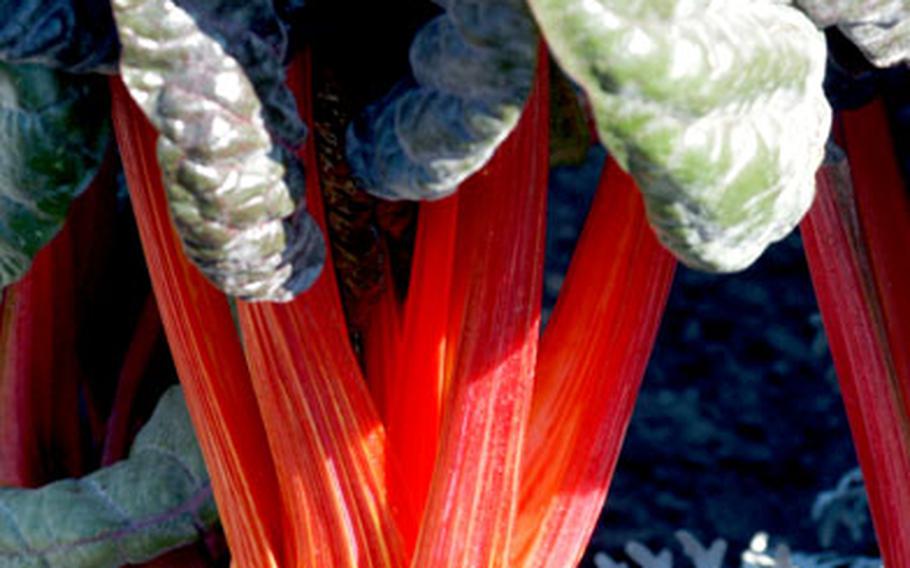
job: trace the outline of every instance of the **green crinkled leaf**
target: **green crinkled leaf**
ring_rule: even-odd
[[[789,233],[810,206],[814,193],[814,173],[822,158],[830,121],[830,110],[821,88],[827,54],[823,37],[802,13],[784,3],[769,0],[529,0],[553,53],[564,69],[586,91],[593,108],[600,138],[635,178],[645,198],[649,219],[663,243],[688,265],[708,270],[733,271],[748,267],[768,245]]]
[[[123,50],[120,70],[130,93],[159,132],[158,155],[174,221],[189,257],[213,283],[226,292],[248,300],[287,301],[313,283],[324,261],[323,239],[317,225],[304,210],[304,175],[294,151],[302,144],[307,131],[297,114],[293,97],[284,84],[285,31],[269,0],[114,0],[112,4]]]
[[[209,480],[180,388],[174,386],[163,395],[152,417],[139,433],[127,459],[77,480],[62,480],[37,489],[0,488],[0,564],[5,568],[112,568],[146,561],[168,550],[196,540],[202,532],[218,520]]]
[[[0,288],[18,280],[27,271],[33,257],[61,228],[70,202],[85,189],[100,165],[109,137],[107,85],[97,78],[71,75],[35,65],[12,65],[0,63]]]
[[[0,0],[0,59],[12,63],[34,63],[78,73],[97,72],[112,73],[116,71],[119,48],[108,0]]]
[[[532,87],[537,60],[538,38],[534,24],[522,0],[450,0],[436,2],[446,8],[446,13],[434,19],[418,32],[411,47],[410,58],[414,81],[401,83],[386,97],[366,110],[363,117],[348,129],[347,152],[349,164],[365,189],[378,196],[391,199],[437,199],[453,193],[459,183],[483,166],[514,127]]]
[[[796,0],[796,4],[820,27],[836,26],[857,45],[870,62],[879,67],[887,67],[901,63],[905,64],[910,63],[910,4],[905,0]]]

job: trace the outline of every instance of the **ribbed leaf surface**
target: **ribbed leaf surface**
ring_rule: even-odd
[[[62,480],[34,490],[7,488],[0,491],[0,563],[7,568],[113,568],[150,559],[167,550],[197,539],[201,531],[215,523],[217,516],[208,476],[192,427],[180,389],[175,387],[165,393],[149,422],[139,433],[127,459],[77,480]]]
[[[347,140],[348,161],[366,191],[387,199],[437,199],[452,193],[462,181],[482,167],[515,126],[533,83],[536,62],[538,38],[534,24],[522,0],[446,0],[439,3],[445,7],[446,13],[434,19],[419,31],[411,47],[410,58],[415,82],[403,82],[383,99],[367,109],[360,121],[349,128]]]
[[[724,0],[531,0],[531,6],[561,67],[585,89],[592,104],[600,137],[623,167],[633,175],[645,197],[649,219],[663,243],[685,263],[705,270],[732,271],[748,267],[768,245],[790,232],[812,203],[815,169],[821,161],[831,113],[821,88],[827,54],[823,37],[803,14],[782,2]]]
[[[0,60],[15,63],[35,63],[76,73],[99,72],[116,73],[119,51],[119,46],[108,0],[4,0],[0,5],[4,17],[0,21]]]
[[[806,12],[819,27],[837,26],[845,35],[853,41],[870,61],[877,66],[883,67],[910,62],[910,4],[903,0],[797,0],[797,5]]]
[[[70,202],[86,188],[99,167],[109,140],[109,128],[106,83],[98,78],[74,76],[35,65],[12,65],[0,63],[0,288],[18,280],[28,268],[34,255],[58,232],[64,221]]]
[[[269,0],[222,0],[217,2],[156,0],[114,0],[113,8],[123,49],[121,72],[129,91],[159,132],[158,155],[174,220],[188,255],[207,277],[225,292],[250,300],[288,301],[311,284],[321,269],[324,256],[322,235],[303,208],[303,171],[293,151],[302,143],[307,130],[297,116],[293,99],[284,84],[285,32]]]

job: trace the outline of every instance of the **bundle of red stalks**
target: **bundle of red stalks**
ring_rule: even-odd
[[[608,161],[552,317],[541,334],[540,312],[548,164],[548,77],[544,68],[519,125],[485,169],[468,180],[454,197],[420,205],[406,295],[387,287],[360,316],[361,342],[354,350],[331,260],[313,288],[288,304],[238,303],[236,310],[186,259],[170,222],[155,155],[156,134],[116,78],[111,83],[114,122],[131,201],[153,289],[122,352],[107,354],[121,366],[116,383],[106,385],[109,401],[102,403],[80,367],[81,327],[94,316],[80,302],[92,285],[92,252],[107,236],[98,229],[117,204],[106,196],[115,177],[106,169],[73,209],[66,229],[38,256],[28,276],[4,292],[0,325],[1,482],[29,487],[85,472],[101,447],[101,464],[120,458],[149,407],[140,400],[163,328],[210,474],[229,555],[236,567],[373,566],[573,566],[579,562],[602,508],[671,283],[675,262],[656,241],[631,178]],[[888,567],[910,566],[910,202],[895,162],[883,107],[877,103],[840,115],[834,132],[848,159],[829,161],[818,174],[818,200],[803,226],[806,249],[866,482],[883,556]],[[307,167],[309,210],[324,223],[315,145],[311,136],[300,154]],[[308,124],[312,111],[309,62],[303,57],[292,64],[288,79]],[[214,563],[211,543],[174,551],[151,563],[155,566],[206,566]]]

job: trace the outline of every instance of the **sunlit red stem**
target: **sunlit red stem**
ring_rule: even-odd
[[[843,161],[825,165],[817,175],[818,193],[814,206],[802,225],[805,249],[869,497],[869,504],[885,565],[891,567],[910,566],[910,441],[910,302],[910,202],[895,160],[885,112],[879,101],[861,109],[842,113],[836,125],[836,136],[847,152],[849,165]]]
[[[414,512],[410,522],[402,520],[400,528],[407,547],[413,551],[418,532],[418,522],[425,503],[436,457],[446,372],[446,350],[449,327],[449,298],[454,266],[454,251],[457,223],[458,199],[456,195],[440,201],[423,203],[420,208],[408,294],[405,302],[399,350],[383,354],[391,362],[394,370],[386,381],[386,402],[385,421],[389,439],[390,467],[400,469],[397,475],[389,475],[391,501]]]
[[[414,558],[413,566],[509,566],[510,538],[516,516],[519,466],[531,397],[539,331],[548,157],[548,84],[545,64],[539,66],[538,81],[517,128],[503,144],[488,165],[460,188],[449,325],[450,337],[458,337],[457,345],[447,339],[447,351],[453,352],[451,382],[444,405],[439,451]]]
[[[326,305],[326,295],[319,290],[332,281],[325,277],[310,291],[290,304],[240,304],[239,311],[248,357],[278,473],[279,484],[286,501],[294,541],[292,566],[399,566],[405,564],[404,553],[385,493],[385,433],[349,345],[343,320]]]
[[[606,167],[555,308],[542,339],[537,366],[537,377],[522,471],[518,521],[512,551],[512,566],[570,566],[578,564],[601,512],[667,298],[676,262],[659,244],[647,222],[641,198],[631,178],[611,160]]]
[[[74,304],[75,296],[70,231],[65,228],[37,254],[30,269],[22,279],[4,290],[0,315],[0,430],[0,486],[7,485],[31,487],[41,485],[56,478],[81,474],[80,422],[78,418],[79,368],[75,353],[76,328]]]
[[[245,340],[247,356],[278,473],[278,481],[288,512],[292,549],[288,566],[330,566],[334,567],[405,566],[405,554],[386,495],[385,474],[385,432],[351,348],[330,258],[319,279],[311,289],[289,304],[239,303],[238,310]],[[288,82],[295,92],[302,116],[311,116],[308,56],[292,62]],[[301,154],[307,164],[308,208],[325,230],[312,139]]]
[[[111,80],[113,120],[138,227],[165,331],[184,391],[190,413],[212,480],[214,494],[235,564],[244,568],[285,567],[281,534],[285,518],[278,493],[273,464],[241,347],[225,297],[213,288],[185,257],[171,223],[155,153],[156,132],[133,102],[118,77]]]

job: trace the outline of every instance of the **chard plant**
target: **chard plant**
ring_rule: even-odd
[[[290,0],[23,0],[0,3],[0,181],[0,485],[0,565],[25,567],[214,566],[269,568],[320,566],[576,566],[602,509],[678,260],[698,269],[740,271],[800,223],[885,563],[910,567],[910,318],[910,203],[881,100],[833,113],[822,86],[832,64],[820,26],[838,28],[876,66],[907,64],[910,11],[903,2],[734,0],[415,0],[379,7]],[[571,159],[594,138],[610,153],[551,320],[540,329],[546,193],[550,160]],[[144,260],[130,253],[131,211]],[[171,363],[183,391],[166,390]]]

